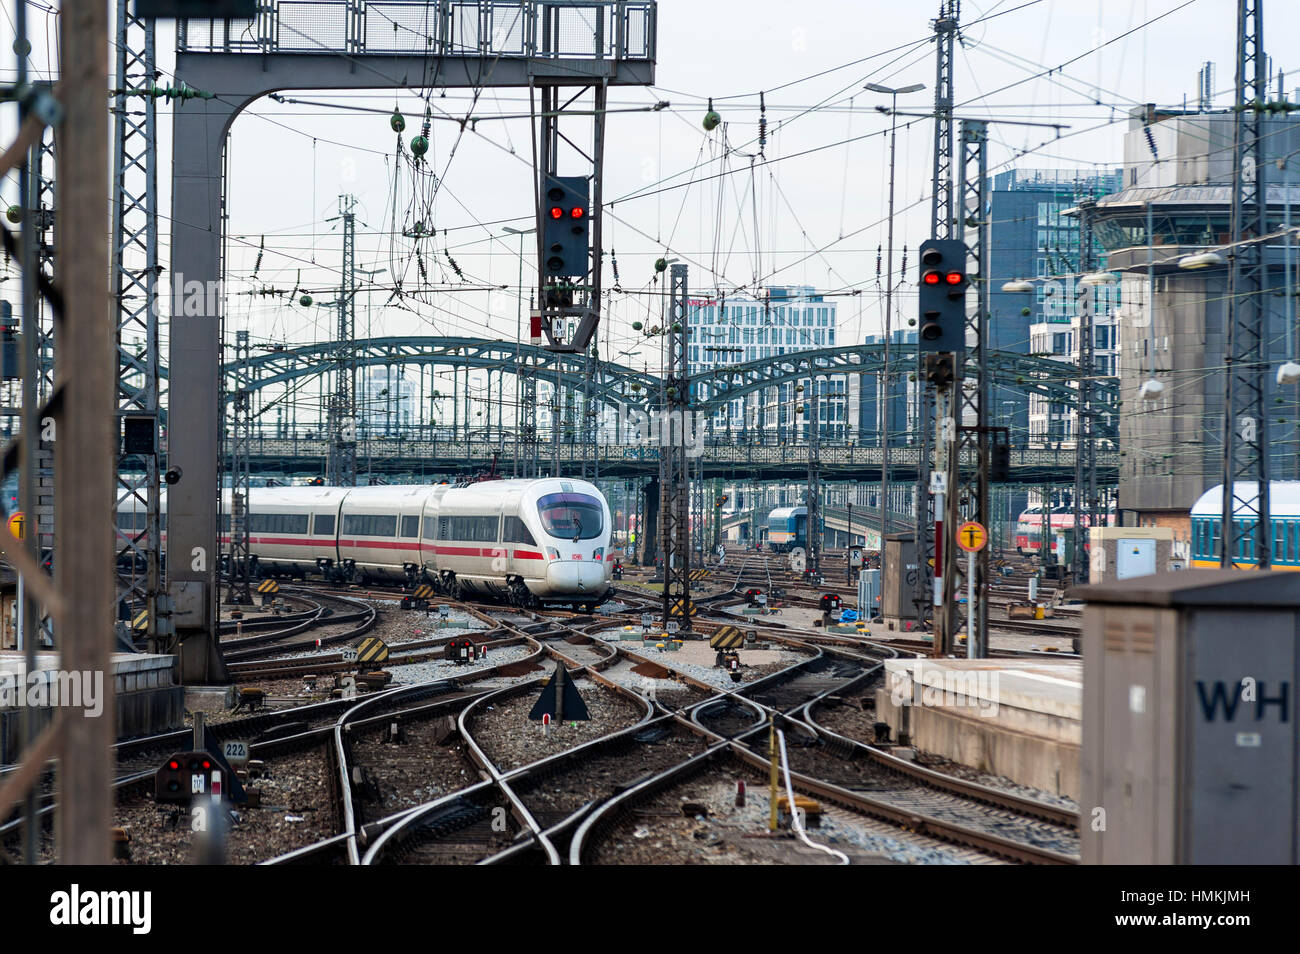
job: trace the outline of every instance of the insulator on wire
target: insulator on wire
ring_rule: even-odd
[[[422,284],[427,285],[429,282],[426,267],[421,253],[417,247],[416,254],[417,264]]]
[[[901,282],[906,279],[907,265],[907,250],[905,247],[903,251],[902,262],[899,278]]]
[[[765,94],[760,90],[760,108],[759,135],[758,139],[760,156],[765,157],[765,147],[767,139],[767,121],[765,111]]]
[[[1150,126],[1144,126],[1143,129],[1150,151],[1157,162],[1160,160],[1156,143],[1152,132]]]
[[[258,253],[255,262],[255,266],[252,273],[252,278],[255,280],[262,264],[265,242],[264,234],[260,240]]]
[[[621,285],[616,255],[616,250],[611,249],[611,262],[614,280],[614,287],[617,288]]]
[[[876,275],[878,282],[882,274],[882,246],[878,245],[876,261]]]
[[[444,249],[444,253],[451,267],[457,276],[464,282],[464,276],[459,266],[454,258],[450,254],[449,250]]]

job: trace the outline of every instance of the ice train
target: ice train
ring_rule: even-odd
[[[312,572],[339,581],[432,584],[438,592],[454,598],[489,597],[522,606],[565,604],[593,609],[610,596],[614,555],[610,543],[611,514],[603,494],[587,481],[565,479],[487,480],[465,485],[390,485],[350,488],[316,486],[251,488],[248,514],[250,560],[257,574],[304,577]],[[144,516],[127,502],[118,508],[118,528],[124,535],[142,529]],[[224,544],[230,536],[230,492],[224,492],[220,532]],[[164,544],[166,500],[163,496]]]

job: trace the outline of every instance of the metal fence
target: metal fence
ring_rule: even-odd
[[[178,21],[177,46],[179,52],[214,53],[350,54],[618,60],[654,60],[656,3],[645,0],[425,0],[266,0],[253,20],[190,19]]]

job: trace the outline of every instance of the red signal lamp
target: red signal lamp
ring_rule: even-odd
[[[549,211],[551,218],[557,220],[563,217],[563,210],[558,206],[552,206]]]
[[[570,212],[571,217],[574,219],[579,219],[583,218],[585,214],[585,210],[580,207],[574,207]]]
[[[936,271],[929,271],[924,274],[922,279],[924,284],[931,285],[937,285],[940,281],[940,273]]]
[[[947,284],[952,285],[962,284],[965,280],[966,276],[960,272],[948,272],[945,277]]]

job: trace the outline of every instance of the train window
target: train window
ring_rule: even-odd
[[[314,533],[318,535],[328,535],[333,536],[335,532],[336,516],[333,514],[316,514],[314,517]]]
[[[401,536],[405,538],[418,537],[419,533],[419,523],[420,519],[418,515],[403,515],[401,521]]]
[[[543,528],[549,535],[562,538],[584,540],[599,537],[603,531],[603,509],[599,500],[586,494],[576,493],[556,493],[542,496],[538,502],[538,509]]]
[[[437,520],[432,517],[425,517],[423,523],[423,539],[428,540],[434,540],[438,539],[438,527]]]
[[[397,515],[345,514],[343,522],[343,532],[349,535],[380,537],[397,537]]]
[[[248,519],[248,529],[250,533],[273,533],[308,534],[309,514],[294,514],[250,513]]]
[[[439,521],[439,539],[458,541],[497,542],[499,519],[495,516],[440,516]]]
[[[534,538],[527,526],[519,516],[505,516],[503,520],[503,529],[502,538],[503,542],[521,543],[532,546],[536,545]]]

